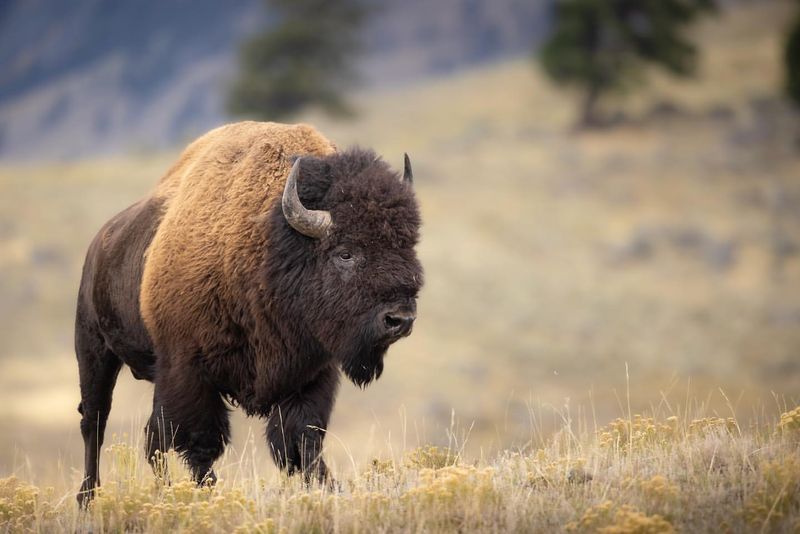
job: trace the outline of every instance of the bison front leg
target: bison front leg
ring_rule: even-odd
[[[337,367],[331,366],[324,369],[311,381],[276,405],[271,413],[267,422],[267,438],[274,460],[278,466],[292,474],[299,470],[303,473],[306,482],[311,482],[314,478],[323,483],[328,477],[327,467],[322,457],[323,442],[339,383],[339,371]]]
[[[189,466],[193,479],[199,484],[216,482],[216,477],[212,469],[213,462],[222,454],[230,436],[229,412],[219,392],[212,386],[189,370],[179,373],[163,369],[156,378],[154,394],[153,412],[145,429],[147,439],[146,443],[148,460],[157,476],[164,476],[162,459],[156,451],[163,453],[172,448],[179,452]]]

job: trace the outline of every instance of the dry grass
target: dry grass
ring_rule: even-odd
[[[215,488],[194,486],[173,454],[167,460],[174,482],[169,486],[155,481],[138,447],[125,436],[106,448],[107,474],[96,499],[86,513],[78,510],[72,492],[62,495],[53,488],[37,488],[12,477],[0,479],[0,528],[9,531],[133,532],[425,532],[597,532],[618,534],[688,532],[797,532],[800,527],[800,416],[799,408],[781,415],[778,423],[770,421],[742,429],[735,419],[635,416],[616,420],[594,432],[581,432],[565,413],[563,426],[542,445],[472,461],[463,455],[463,449],[427,447],[412,449],[397,457],[389,455],[361,464],[353,463],[351,471],[338,477],[336,489],[303,486],[299,478],[279,475],[261,478],[255,464],[256,450],[245,450],[237,457],[227,456],[221,463],[221,479]]]

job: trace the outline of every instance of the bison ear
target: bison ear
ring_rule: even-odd
[[[413,182],[413,174],[410,159],[407,153],[404,153],[404,167],[403,182],[410,184],[414,183]]]

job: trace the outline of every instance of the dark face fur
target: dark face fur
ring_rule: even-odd
[[[285,302],[292,315],[286,319],[299,321],[298,330],[306,330],[309,346],[317,346],[341,363],[342,369],[353,382],[363,387],[382,374],[384,353],[392,343],[409,334],[416,314],[416,296],[422,284],[422,269],[414,250],[419,234],[420,217],[411,182],[403,179],[371,151],[355,149],[323,158],[303,158],[297,182],[299,198],[307,209],[329,211],[333,223],[326,235],[316,239],[302,234],[289,225],[279,204],[270,215],[271,244],[267,261],[267,286],[275,289],[278,302]]]

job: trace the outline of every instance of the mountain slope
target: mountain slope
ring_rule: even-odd
[[[67,3],[52,0],[10,1],[0,7],[0,110],[0,158],[19,160],[67,158],[174,144],[226,120],[223,103],[225,90],[235,73],[237,48],[242,39],[268,22],[269,14],[259,0],[235,0],[230,2],[170,0],[166,1],[113,2],[106,0],[77,0]],[[361,59],[367,85],[404,83],[426,75],[451,71],[461,66],[529,50],[544,26],[547,2],[451,0],[431,4],[418,0],[406,2],[391,0],[372,7],[373,15],[364,35],[365,49],[370,52]]]

